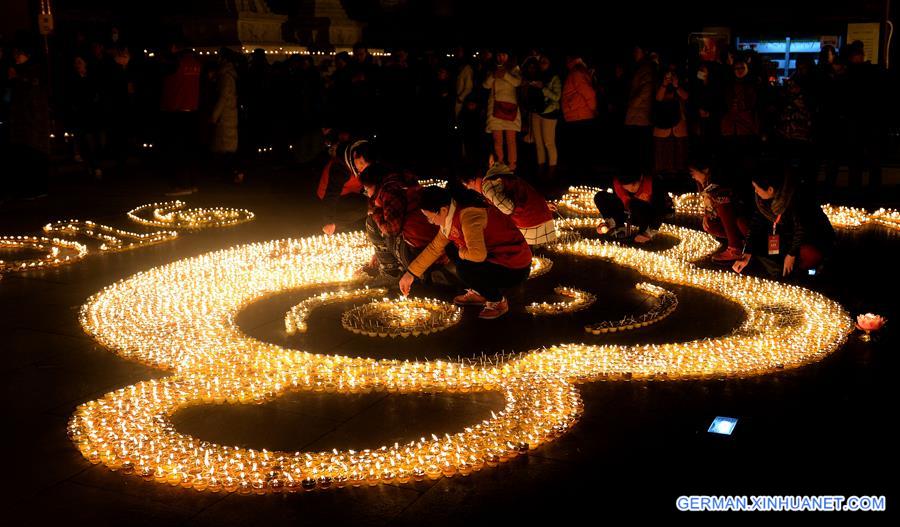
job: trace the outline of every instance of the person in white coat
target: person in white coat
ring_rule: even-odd
[[[491,134],[493,138],[495,159],[500,163],[506,164],[511,170],[515,170],[517,158],[516,147],[516,133],[521,131],[521,114],[518,103],[517,90],[522,81],[518,68],[511,67],[508,53],[498,52],[495,69],[488,74],[483,86],[490,91],[487,110],[487,122],[486,131]],[[504,152],[504,142],[506,148]]]

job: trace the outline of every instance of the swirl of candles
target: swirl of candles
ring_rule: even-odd
[[[679,343],[623,345],[562,344],[525,352],[505,360],[474,363],[470,361],[374,359],[312,353],[257,340],[237,328],[235,315],[246,306],[282,291],[345,286],[358,280],[356,270],[369,261],[373,252],[362,232],[255,243],[198,255],[142,272],[103,288],[82,307],[79,319],[84,330],[119,356],[171,372],[169,376],[122,387],[78,406],[68,425],[68,435],[86,459],[132,477],[208,492],[268,493],[319,490],[470,475],[529,452],[567,432],[584,411],[577,384],[602,379],[708,379],[768,374],[817,362],[840,347],[852,329],[852,320],[839,304],[818,293],[800,287],[692,265],[709,251],[709,235],[688,229],[669,227],[668,233],[682,240],[676,247],[656,253],[593,239],[552,246],[548,250],[590,259],[601,258],[636,271],[648,279],[701,289],[736,303],[747,315],[736,330],[721,336]],[[373,390],[394,393],[441,392],[464,393],[495,391],[504,395],[507,405],[484,420],[454,432],[369,449],[292,452],[221,445],[176,431],[171,415],[187,405],[264,402],[290,391],[347,394]],[[412,309],[409,318],[417,321],[422,313]]]
[[[553,289],[555,294],[568,298],[566,300],[550,303],[547,302],[535,303],[525,306],[526,312],[536,316],[555,315],[566,313],[571,313],[585,309],[591,305],[596,301],[596,296],[586,291],[570,287],[560,286]]]
[[[654,302],[648,310],[637,316],[627,316],[617,321],[605,321],[585,326],[586,332],[596,335],[645,327],[658,322],[672,313],[677,307],[678,303],[677,296],[673,293],[663,288],[647,282],[640,282],[635,287],[639,290],[654,298]]]
[[[344,328],[354,333],[375,337],[405,337],[426,335],[447,329],[457,324],[461,319],[462,310],[452,304],[438,300],[426,298],[408,298],[390,299],[386,298],[356,307],[343,313],[341,323]]]
[[[49,268],[69,264],[82,259],[88,252],[87,247],[81,243],[55,238],[28,236],[2,236],[0,240],[0,248],[10,250],[19,250],[39,252],[43,256],[8,261],[0,259],[0,273],[25,271]]]
[[[70,220],[49,223],[43,227],[44,233],[70,237],[82,236],[100,241],[98,249],[102,252],[114,252],[128,250],[173,240],[179,235],[176,231],[158,231],[142,234],[115,228],[87,220]]]
[[[256,215],[245,209],[240,209],[219,207],[211,208],[185,208],[186,204],[179,200],[169,202],[146,204],[130,210],[127,214],[131,220],[142,225],[163,228],[193,230],[220,227],[227,227],[253,220]]]

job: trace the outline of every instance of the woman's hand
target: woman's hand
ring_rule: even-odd
[[[745,267],[749,264],[751,258],[751,254],[746,253],[741,256],[741,258],[735,261],[732,268],[736,273],[741,273]]]
[[[408,296],[412,285],[414,281],[415,277],[409,272],[405,272],[399,281],[399,287],[401,292],[404,296]]]
[[[783,270],[783,276],[787,276],[793,272],[796,257],[791,255],[786,255],[784,259]]]

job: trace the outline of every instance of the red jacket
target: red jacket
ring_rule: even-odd
[[[551,220],[553,216],[545,199],[528,183],[522,179],[512,174],[486,175],[485,180],[498,178],[502,181],[504,193],[512,198],[514,209],[510,217],[515,225],[521,229],[538,226]]]
[[[562,111],[565,121],[569,122],[593,119],[597,114],[597,106],[596,93],[592,85],[588,72],[582,67],[575,67],[570,72],[565,81],[561,98]]]
[[[179,55],[175,71],[169,74],[163,79],[160,110],[164,112],[179,112],[196,111],[199,105],[201,65],[193,53],[186,52]]]
[[[637,191],[633,194],[627,191],[622,185],[616,177],[614,180],[614,190],[619,199],[622,201],[626,209],[629,209],[631,200],[636,199],[650,203],[651,203],[653,195],[653,178],[649,177],[643,177],[640,185]]]
[[[404,241],[416,248],[421,248],[427,246],[437,233],[438,228],[430,223],[420,209],[420,199],[422,187],[412,181],[405,181],[403,175],[393,173],[386,176],[380,187],[370,202],[370,207],[373,219],[383,233],[392,236],[402,235]]]
[[[352,194],[358,194],[362,192],[362,185],[358,178],[347,170],[341,170],[342,173],[332,181],[332,169],[334,165],[335,158],[331,158],[326,164],[322,172],[317,190],[317,195],[320,200],[324,200],[329,193],[329,187],[335,188],[339,183],[341,177],[345,178],[339,192],[338,196],[344,196]]]
[[[512,269],[519,269],[531,266],[532,253],[524,237],[509,217],[505,215],[494,207],[489,206],[485,208],[487,215],[487,224],[484,229],[484,239],[487,252],[486,261]],[[466,243],[463,233],[460,216],[463,209],[458,207],[454,212],[448,239],[460,249],[466,249]]]

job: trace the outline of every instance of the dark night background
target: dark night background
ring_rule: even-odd
[[[844,33],[847,22],[883,20],[886,7],[886,0],[869,0],[830,2],[765,0],[737,2],[706,0],[683,2],[587,2],[570,0],[554,1],[551,8],[537,3],[503,0],[342,0],[342,4],[350,17],[368,24],[365,35],[370,46],[387,48],[401,46],[426,48],[458,45],[527,47],[532,46],[577,48],[587,51],[625,47],[636,39],[653,44],[684,41],[688,33],[709,26],[731,27],[733,31],[757,37],[783,37],[786,33],[796,37]],[[104,32],[111,22],[118,24],[135,40],[152,41],[176,29],[168,18],[181,14],[201,14],[222,12],[226,2],[210,0],[183,1],[125,2],[114,0],[56,0],[53,4],[61,29],[67,20],[94,27]],[[9,39],[18,31],[32,28],[34,14],[39,11],[39,0],[3,2],[5,15],[0,22],[0,34]],[[268,0],[273,12],[296,18],[309,13],[310,2],[294,0]],[[896,17],[897,6],[896,1],[891,8],[892,17]]]

